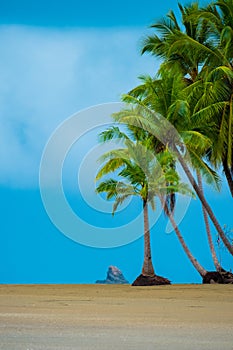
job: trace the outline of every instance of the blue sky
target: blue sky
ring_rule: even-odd
[[[42,153],[47,141],[59,124],[78,111],[99,104],[120,101],[120,95],[135,86],[139,75],[147,73],[154,75],[160,63],[149,56],[140,56],[140,41],[148,32],[148,25],[171,9],[177,11],[176,1],[171,0],[166,2],[146,1],[118,1],[112,5],[109,1],[89,2],[76,1],[56,2],[9,1],[1,4],[0,19],[0,44],[2,49],[0,60],[0,118],[1,122],[0,153],[1,228],[0,283],[92,283],[97,279],[103,278],[109,265],[117,265],[131,282],[140,273],[143,255],[143,242],[141,238],[121,247],[108,249],[87,247],[69,239],[52,224],[43,206],[39,190],[39,169]],[[86,198],[82,198],[81,193],[93,185],[84,178],[77,187],[77,169],[81,162],[96,144],[97,131],[93,131],[81,140],[82,153],[77,152],[74,145],[64,166],[64,188],[67,199],[75,212],[88,224],[115,227],[124,222],[126,216],[130,219],[137,213],[139,204],[126,208],[113,219],[110,214],[100,213],[89,205]],[[173,233],[165,234],[166,219],[161,214],[152,231],[153,256],[156,272],[176,282],[200,282],[200,278],[184,255]],[[197,201],[193,200],[181,224],[181,228],[195,255],[207,269],[213,269],[210,257],[207,252],[200,206]],[[215,210],[220,223],[233,227],[231,198],[224,183],[221,196],[208,189],[208,198]],[[232,259],[226,252],[221,251],[224,267],[232,269]],[[90,201],[97,201],[90,192],[89,197]],[[138,227],[137,237],[142,231],[142,226]],[[200,249],[200,239],[204,245]]]
[[[152,22],[155,18],[159,17],[177,5],[173,0],[168,0],[161,2],[150,0],[146,0],[142,3],[139,1],[129,1],[120,0],[116,2],[111,2],[106,0],[94,1],[79,1],[71,0],[58,2],[54,0],[36,2],[28,0],[16,1],[10,0],[1,4],[1,11],[0,18],[2,23],[7,24],[22,24],[42,26],[71,27],[91,27],[95,28],[100,27],[139,26],[146,26]]]

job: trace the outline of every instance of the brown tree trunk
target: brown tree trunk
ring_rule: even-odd
[[[208,214],[215,227],[221,238],[223,242],[227,248],[229,252],[233,255],[233,246],[227,238],[223,231],[214,214],[212,210],[199,188],[193,176],[183,158],[179,152],[177,148],[174,148],[175,152],[180,163],[184,171],[188,178],[196,193]]]
[[[174,219],[173,215],[167,206],[166,202],[162,200],[162,204],[165,211],[170,221],[181,244],[186,254],[193,265],[198,272],[203,278],[205,276],[207,272],[200,264],[197,260],[192,254],[184,240],[180,231],[179,230],[177,225]]]
[[[212,257],[215,267],[218,272],[221,272],[222,269],[219,262],[214,246],[210,230],[210,227],[207,213],[204,206],[202,204],[202,208],[203,214],[206,230],[208,241]],[[199,171],[196,171],[197,175],[198,185],[203,195],[204,195],[203,187],[202,184],[202,180],[201,175]]]
[[[150,233],[149,226],[148,209],[148,205],[146,200],[144,200],[143,202],[143,206],[144,226],[144,259],[142,271],[142,275],[147,276],[154,276],[155,274],[152,262],[151,252]]]
[[[228,166],[227,161],[225,158],[222,163],[223,164],[223,168],[228,184],[228,186],[232,196],[233,198],[233,180],[231,172]]]

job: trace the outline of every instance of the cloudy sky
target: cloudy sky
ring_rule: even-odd
[[[113,3],[107,1],[91,2],[71,1],[41,1],[37,3],[29,1],[12,1],[1,4],[0,19],[0,44],[1,48],[0,65],[0,153],[1,227],[0,282],[6,283],[35,282],[64,282],[91,283],[103,276],[109,265],[116,265],[122,269],[130,281],[140,272],[142,259],[142,228],[136,219],[133,227],[127,227],[125,217],[132,221],[140,212],[140,204],[136,202],[131,203],[131,207],[123,209],[115,219],[108,213],[109,203],[105,213],[98,212],[95,207],[99,201],[94,195],[94,181],[89,185],[92,174],[87,170],[88,176],[82,171],[79,184],[77,180],[78,167],[82,164],[85,170],[85,162],[99,154],[96,136],[99,130],[89,127],[85,136],[86,114],[81,111],[96,105],[108,104],[109,110],[104,107],[99,113],[110,114],[119,108],[120,96],[138,83],[138,76],[144,74],[154,75],[159,65],[158,60],[148,56],[140,56],[141,41],[149,31],[148,26],[171,9],[178,13],[176,1],[172,0],[161,2],[147,0],[142,3],[138,1],[120,1]],[[85,224],[76,230],[83,236],[91,235],[97,227],[114,228],[119,231],[119,243],[122,247],[106,249],[87,247],[80,238],[81,244],[71,240],[54,226],[46,212],[39,191],[39,174],[41,158],[46,145],[56,130],[75,114],[80,125],[75,130],[83,129],[81,142],[71,148],[64,165],[64,187],[69,205]],[[186,259],[173,234],[165,234],[166,219],[158,213],[159,219],[153,229],[154,262],[157,273],[165,276],[176,282],[186,282],[199,281],[199,277]],[[198,201],[192,202],[182,222],[182,227],[192,245],[194,253],[207,268],[212,268],[210,257],[204,254],[206,243],[202,235],[204,230]],[[230,199],[224,183],[221,196],[208,189],[209,198],[217,212],[221,223],[233,226],[229,221]],[[221,257],[228,268],[232,266],[232,259],[221,249]],[[197,237],[203,240],[203,252],[201,252]],[[92,117],[97,119],[98,112],[94,107]],[[229,211],[220,208],[228,202]],[[93,196],[87,194],[89,187]],[[86,265],[85,272],[81,266]],[[125,231],[120,228],[125,225]]]
[[[136,28],[49,28],[35,27],[23,25],[3,25],[0,29],[0,45],[4,49],[0,61],[1,87],[1,119],[2,123],[1,134],[1,168],[0,179],[3,184],[31,186],[35,178],[35,166],[40,157],[45,142],[51,133],[62,121],[81,109],[102,103],[119,101],[122,93],[127,91],[137,83],[137,76],[143,73],[156,71],[156,63],[149,56],[143,60],[139,54],[139,43],[142,33],[142,29]],[[18,173],[23,175],[20,179]]]

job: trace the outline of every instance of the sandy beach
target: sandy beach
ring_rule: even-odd
[[[148,287],[134,287],[127,285],[0,285],[0,349],[6,350],[73,349],[157,349],[199,349],[210,349],[215,350],[233,349],[233,285],[179,285]]]

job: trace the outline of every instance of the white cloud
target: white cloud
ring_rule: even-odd
[[[154,74],[158,66],[153,58],[141,57],[139,53],[139,41],[143,34],[143,28],[125,29],[52,29],[17,26],[1,26],[0,31],[0,44],[1,48],[0,65],[0,120],[1,124],[0,137],[0,183],[15,186],[31,186],[37,184],[39,162],[44,145],[50,134],[60,123],[72,114],[83,108],[96,104],[115,101],[119,101],[121,93],[126,92],[138,83],[137,76],[146,73]]]

